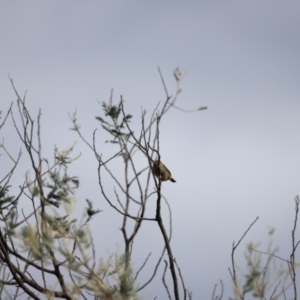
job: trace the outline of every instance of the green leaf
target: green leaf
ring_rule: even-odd
[[[103,129],[104,129],[110,133],[111,134],[112,134],[110,129],[103,125],[101,125]]]
[[[96,119],[102,123],[106,124],[110,124],[103,119],[104,118],[99,117],[95,117]]]

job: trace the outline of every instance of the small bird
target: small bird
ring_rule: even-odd
[[[152,171],[153,173],[159,180],[164,181],[171,180],[169,181],[176,182],[172,177],[171,173],[167,167],[160,161],[156,160],[153,164],[152,167]]]

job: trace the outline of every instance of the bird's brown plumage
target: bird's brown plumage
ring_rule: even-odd
[[[161,161],[155,160],[152,166],[152,171],[153,173],[159,180],[164,181],[171,180],[169,181],[176,182],[172,177],[171,173],[167,167],[166,167]]]

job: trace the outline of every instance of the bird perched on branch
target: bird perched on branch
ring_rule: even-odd
[[[176,182],[172,177],[171,173],[167,167],[160,161],[156,160],[153,164],[152,167],[152,171],[153,173],[159,180],[164,181],[171,180],[169,181]]]

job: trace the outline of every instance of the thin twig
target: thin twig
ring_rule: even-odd
[[[295,236],[297,224],[299,209],[299,203],[300,201],[299,196],[296,196],[294,200],[295,200],[295,213],[294,224],[292,232],[292,252],[290,256],[290,263],[291,269],[290,267],[291,273],[291,278],[293,283],[294,299],[297,299],[297,289],[296,272],[295,253],[296,249],[300,241],[299,240],[296,244],[295,240]]]
[[[185,286],[184,280],[180,269],[177,263],[176,259],[174,259],[175,264],[178,270],[178,271],[181,281],[183,287],[184,295],[184,300],[186,300],[187,294],[187,290]]]
[[[238,242],[235,246],[235,242],[233,242],[232,249],[231,257],[232,265],[232,273],[229,267],[229,271],[234,282],[235,287],[237,287],[236,274],[235,264],[234,259],[234,253],[236,249],[239,245],[245,236],[254,224],[255,224],[259,217],[256,217],[256,218],[250,225]]]
[[[144,262],[137,272],[136,273],[135,278],[134,276],[134,280],[136,280],[139,274],[146,264],[148,260],[152,253],[150,252],[146,258]]]
[[[166,283],[165,278],[166,272],[168,265],[167,261],[165,259],[164,263],[165,261],[165,266],[163,274],[162,279],[163,284],[167,292],[169,300],[172,300],[168,287]]]
[[[13,102],[12,102],[6,114],[6,116],[5,116],[3,121],[1,125],[0,123],[0,131],[1,129],[4,125],[8,117],[11,112],[13,104]]]

